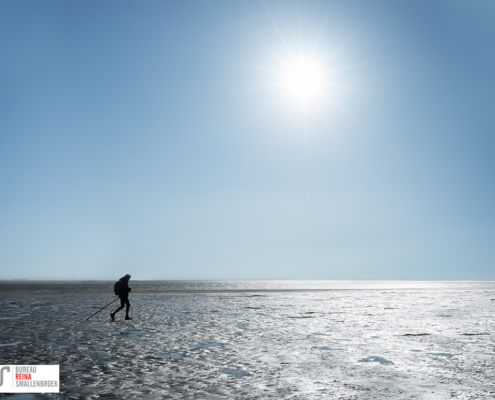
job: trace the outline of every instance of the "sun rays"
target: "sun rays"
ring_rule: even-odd
[[[329,129],[331,124],[331,116],[337,113],[344,115],[355,122],[357,121],[339,99],[339,93],[346,91],[355,91],[339,80],[339,74],[355,67],[343,65],[341,56],[344,51],[342,42],[336,44],[333,49],[329,49],[329,43],[324,41],[325,21],[310,44],[305,47],[302,32],[298,40],[290,40],[288,36],[284,35],[281,29],[267,10],[266,10],[279,40],[278,46],[272,38],[265,40],[257,39],[258,44],[269,54],[273,61],[262,65],[250,65],[272,77],[272,82],[257,89],[270,93],[273,99],[258,115],[257,120],[273,109],[285,110],[284,126],[291,120],[302,120],[305,126],[312,121],[320,119]],[[295,32],[291,32],[291,39],[293,38]]]

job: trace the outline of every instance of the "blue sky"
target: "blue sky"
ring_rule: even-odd
[[[484,1],[454,2],[278,1],[0,1],[0,279],[112,279],[128,272],[138,279],[495,279],[495,156],[495,49],[495,3]],[[304,106],[284,85],[284,72],[293,59],[316,62],[325,82]]]

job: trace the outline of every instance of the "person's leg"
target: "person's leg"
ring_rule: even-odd
[[[121,303],[120,307],[117,308],[116,311],[110,314],[112,319],[113,320],[116,313],[120,311],[120,310],[124,308],[125,304],[125,302],[124,298],[120,297]],[[127,301],[128,303],[128,300]]]
[[[127,297],[125,302],[126,306],[126,319],[132,319],[129,315],[130,303],[128,298]]]

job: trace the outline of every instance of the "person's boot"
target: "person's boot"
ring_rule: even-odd
[[[112,320],[113,321],[114,321],[115,313],[111,313],[110,315]]]
[[[126,314],[125,320],[132,320],[132,318],[127,315]]]

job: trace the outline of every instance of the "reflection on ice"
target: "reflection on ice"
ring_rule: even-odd
[[[371,362],[375,362],[379,363],[383,365],[391,365],[395,364],[391,361],[385,359],[385,358],[377,356],[371,356],[358,360],[358,362],[364,362],[366,363]]]
[[[14,342],[12,343],[4,343],[0,344],[0,347],[15,346],[20,344],[24,342]]]
[[[329,350],[336,351],[342,351],[345,349],[339,348],[332,348],[325,346],[321,347],[316,347],[320,350],[327,350],[331,351]]]
[[[223,369],[219,371],[222,372],[220,373],[232,375],[236,377],[240,377],[249,376],[250,374],[244,371],[240,370],[227,369]]]
[[[34,394],[28,393],[24,393],[22,394],[12,394],[8,396],[9,400],[35,400],[39,398]]]

